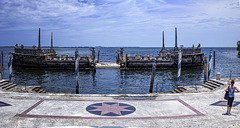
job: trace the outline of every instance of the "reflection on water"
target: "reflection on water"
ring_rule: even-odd
[[[141,94],[149,92],[150,81],[151,75],[151,70],[127,70],[122,71],[118,69],[98,69],[95,71],[88,70],[84,70],[79,71],[79,90],[81,94]],[[13,79],[17,85],[24,85],[24,81],[26,81],[27,85],[35,85],[40,86],[48,92],[62,92],[75,93],[75,81],[74,70],[44,69],[33,69],[19,68],[13,67]],[[237,51],[233,48],[215,48],[216,54],[216,65],[214,69],[213,67],[211,78],[215,78],[215,73],[220,72],[223,77],[229,77],[230,70],[232,70],[234,75],[240,77],[240,71],[239,67],[240,63],[240,58],[237,58]],[[177,74],[177,70],[157,69],[155,79],[154,87],[153,92],[162,92],[168,92],[176,88]],[[199,68],[190,68],[182,69],[181,82],[180,84],[185,86],[190,85],[198,85],[202,84],[203,78],[203,68],[201,67]],[[100,62],[115,62],[115,53],[118,48],[105,48],[101,47],[96,49],[101,51],[100,54]],[[138,54],[144,54],[142,55],[152,54],[157,55],[160,48],[125,48],[125,53],[133,55]],[[9,51],[13,51],[13,48],[0,48],[0,51],[4,50],[4,72],[3,76],[5,79],[8,78],[8,69],[7,67],[8,57],[7,55]],[[72,56],[76,48],[56,48],[57,53],[60,55],[66,54]],[[83,56],[92,53],[86,48],[78,48],[80,55]],[[203,48],[202,51],[208,55],[210,48]]]
[[[151,70],[128,70],[124,71],[117,69],[98,69],[95,71],[90,70],[80,71],[79,74],[79,87],[80,93],[85,94],[125,94],[132,93],[136,94],[143,93],[148,93],[150,84]],[[14,81],[22,86],[24,83],[24,81],[27,81],[27,85],[40,85],[49,92],[66,92],[75,93],[75,80],[74,71],[68,70],[41,69],[30,69],[14,68]],[[157,70],[155,80],[155,86],[157,83],[158,87],[157,92],[168,92],[176,88],[176,77],[177,71],[173,70]],[[182,74],[182,81],[186,81],[190,79],[199,83],[201,79],[202,75],[202,69],[195,69],[193,70],[183,70]],[[156,85],[154,88],[154,93],[156,90]],[[191,83],[192,81],[187,82]]]

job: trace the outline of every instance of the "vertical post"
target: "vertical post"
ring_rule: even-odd
[[[158,83],[157,81],[156,88],[156,92],[157,94],[157,89]]]
[[[2,79],[2,75],[1,68],[1,59],[0,60],[0,81]],[[1,55],[0,57],[1,58]]]
[[[53,32],[51,32],[51,49],[53,49]]]
[[[120,61],[120,52],[118,48],[117,53],[117,62],[119,65]]]
[[[100,54],[100,50],[98,50],[98,64],[100,62],[99,59]]]
[[[213,65],[215,68],[215,51],[213,51],[214,64]]]
[[[25,92],[26,90],[26,81],[24,81],[25,85]]]
[[[177,47],[177,28],[175,26],[175,47]]]
[[[4,72],[4,68],[3,59],[3,50],[2,52],[2,69]]]
[[[75,69],[76,83],[76,94],[79,94],[79,85],[78,81],[79,73],[79,57],[77,49],[75,52]]]
[[[93,48],[93,53],[91,54],[93,54],[94,66],[94,70],[96,70],[96,66],[95,55],[95,48]]]
[[[39,29],[39,36],[38,45],[38,49],[41,49],[41,39],[40,36],[41,38],[40,33],[40,27]]]
[[[175,45],[174,50],[177,50],[178,49],[177,44],[177,28],[175,26]]]
[[[204,60],[204,84],[207,80],[207,67],[208,59],[205,55]]]
[[[11,83],[12,75],[12,61],[11,52],[9,52],[8,56],[9,54],[9,61],[8,65],[9,71],[9,80]]]
[[[230,72],[230,81],[231,79],[232,69]]]
[[[126,53],[125,64],[125,70],[127,67],[127,60],[128,58]]]
[[[156,72],[156,63],[155,61],[152,67],[152,71],[151,78],[150,86],[149,93],[152,93],[153,89],[154,79]]]
[[[120,56],[122,61],[124,61],[123,58],[123,53],[124,49],[123,48],[119,48],[121,49],[120,52]]]
[[[165,52],[165,48],[164,39],[164,30],[162,33],[162,39],[163,45],[162,43],[162,48],[161,52]]]
[[[211,50],[209,55],[208,68],[208,81],[210,78],[211,71],[212,65],[212,50]]]
[[[179,87],[180,83],[181,69],[182,58],[182,54],[181,50],[179,50],[178,57],[178,68],[177,81],[177,87]]]
[[[96,52],[95,54],[95,48],[93,48],[89,50],[92,51],[92,55],[93,65],[93,69],[96,70],[96,65],[95,56]]]

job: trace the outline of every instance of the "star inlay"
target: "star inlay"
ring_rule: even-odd
[[[120,116],[132,113],[133,112],[136,110],[135,107],[132,106],[127,104],[112,102],[104,102],[102,103],[94,104],[87,107],[87,111],[94,114],[104,116]]]

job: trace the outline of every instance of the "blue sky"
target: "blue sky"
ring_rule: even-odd
[[[165,31],[165,46],[170,47],[174,46],[174,28],[178,27],[178,45],[183,45],[186,47],[190,47],[194,44],[196,47],[200,42],[202,47],[236,47],[236,42],[240,40],[240,15],[239,0],[0,0],[0,46],[13,46],[17,43],[27,46],[38,45],[38,28],[41,27],[41,38],[43,46],[50,46],[50,32],[54,32],[54,46],[98,46],[121,47],[128,46],[151,47],[162,47],[162,31]]]

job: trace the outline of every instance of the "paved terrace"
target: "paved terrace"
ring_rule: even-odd
[[[86,94],[82,95],[68,94],[46,94],[26,93],[6,92],[0,91],[0,111],[1,117],[0,127],[3,128],[26,127],[82,127],[96,128],[100,127],[113,128],[138,127],[240,127],[240,93],[236,94],[234,105],[231,116],[221,115],[226,112],[226,102],[223,98],[226,85],[213,91],[208,92],[194,93],[166,94],[155,94],[133,95],[100,95],[96,94],[94,95]],[[235,85],[240,89],[240,79],[237,80]],[[226,84],[227,79],[223,80]]]

